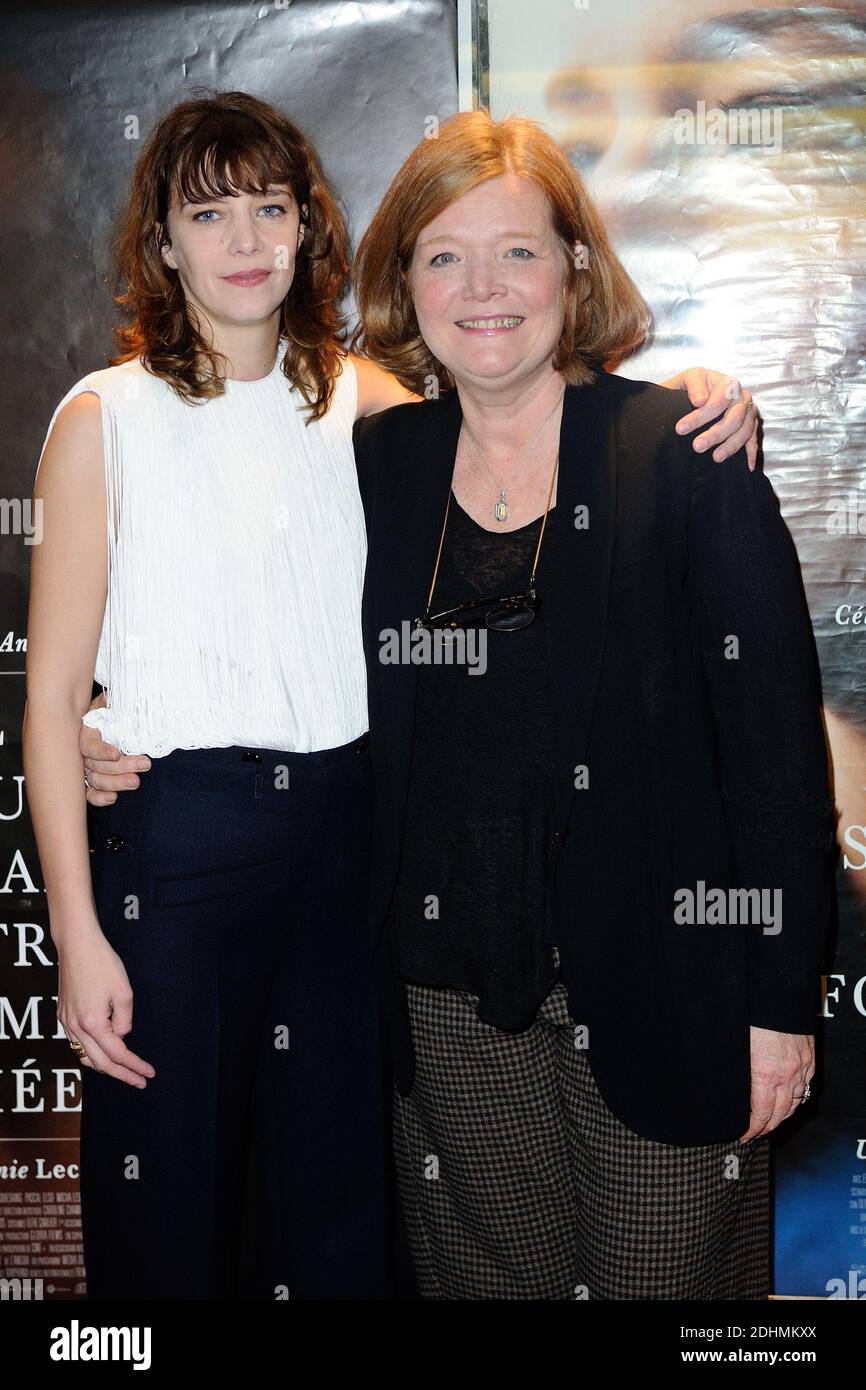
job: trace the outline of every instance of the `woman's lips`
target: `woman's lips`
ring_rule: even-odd
[[[265,270],[242,272],[224,278],[231,283],[246,287],[252,287],[262,283],[269,275],[271,271]]]

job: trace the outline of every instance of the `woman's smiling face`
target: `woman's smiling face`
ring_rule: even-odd
[[[531,181],[512,172],[489,179],[459,197],[426,225],[418,238],[409,269],[409,282],[420,332],[431,353],[450,370],[456,381],[491,388],[508,388],[545,368],[562,333],[564,309],[565,251],[552,225],[549,206],[543,192]]]

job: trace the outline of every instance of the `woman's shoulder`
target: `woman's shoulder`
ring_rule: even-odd
[[[422,446],[427,447],[424,431],[448,409],[445,398],[438,400],[418,400],[406,402],[359,418],[354,424],[353,441],[359,488],[368,515],[374,498],[392,496],[407,466],[419,458]]]
[[[80,397],[97,397],[109,405],[125,403],[133,404],[137,401],[148,399],[164,390],[166,384],[148,372],[143,362],[137,358],[106,367],[91,370],[71,385],[55,407],[54,418],[69,404]]]
[[[686,390],[675,389],[647,380],[622,376],[615,372],[599,370],[592,385],[625,412],[627,422],[650,419],[665,423],[674,422],[691,408]]]
[[[672,487],[685,486],[704,457],[693,450],[692,443],[697,430],[685,435],[677,433],[676,423],[692,409],[687,392],[645,380],[620,376],[613,372],[599,371],[589,390],[595,393],[601,415],[611,421],[617,448],[625,460],[630,471],[641,470],[667,477]]]
[[[386,453],[395,448],[399,449],[454,407],[457,392],[448,392],[436,399],[415,398],[360,417],[355,423],[354,438],[357,447],[367,448],[376,453]]]
[[[149,374],[139,358],[129,361],[91,370],[72,384],[55,405],[47,426],[37,466],[37,476],[50,439],[72,445],[103,439],[102,421],[106,410],[115,424],[125,416],[147,407],[154,397],[164,389],[165,384]]]

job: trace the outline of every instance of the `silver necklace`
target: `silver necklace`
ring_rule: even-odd
[[[536,443],[555,412],[561,403],[565,391],[559,398],[535,435],[524,449],[524,455],[505,485],[500,484],[485,461],[478,452],[473,443],[469,446],[475,453],[493,480],[499,491],[499,495],[494,507],[494,516],[497,521],[504,522],[508,519],[509,510],[506,498],[506,493],[520,469],[526,462],[530,452]]]

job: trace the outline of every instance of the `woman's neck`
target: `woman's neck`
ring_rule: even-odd
[[[561,374],[550,369],[542,377],[534,376],[522,382],[497,389],[488,385],[458,380],[456,386],[463,416],[462,435],[473,451],[481,457],[492,456],[506,459],[517,454],[528,445],[550,415],[555,412],[563,397],[565,382]]]
[[[279,345],[279,316],[275,315],[271,321],[246,325],[226,324],[209,320],[199,308],[199,316],[202,320],[202,336],[205,342],[209,339],[213,349],[226,358],[226,378],[242,381],[253,381],[268,376],[274,365]]]
[[[217,349],[225,355],[228,364],[226,374],[229,379],[244,381],[253,381],[266,377],[273,370],[279,343],[279,334],[269,334],[267,341],[255,343],[246,341],[234,342],[229,345]]]

